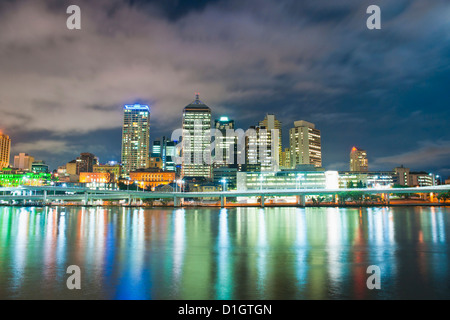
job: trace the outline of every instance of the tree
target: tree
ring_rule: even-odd
[[[352,181],[349,181],[347,184],[347,188],[350,188],[348,189],[353,188],[354,188],[354,185]]]

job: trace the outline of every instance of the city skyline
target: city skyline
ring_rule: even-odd
[[[296,120],[312,121],[321,130],[323,167],[344,170],[348,168],[348,152],[355,144],[368,151],[371,170],[387,170],[402,165],[419,170],[433,171],[445,177],[450,176],[450,136],[446,121],[448,117],[446,82],[449,74],[449,36],[448,7],[442,2],[399,1],[394,4],[382,1],[383,28],[375,33],[365,27],[367,1],[351,1],[347,4],[330,4],[320,0],[310,4],[287,1],[267,1],[261,6],[250,0],[244,4],[233,1],[211,1],[167,7],[157,1],[126,2],[122,1],[90,3],[86,1],[75,1],[82,8],[83,26],[80,31],[66,30],[64,5],[49,1],[24,5],[24,0],[0,4],[1,73],[0,78],[0,130],[12,139],[12,156],[21,152],[45,160],[53,170],[83,151],[97,154],[102,162],[120,160],[121,114],[123,104],[138,102],[152,106],[151,139],[170,135],[172,129],[180,128],[182,109],[195,91],[199,91],[212,110],[213,120],[225,115],[236,121],[236,127],[245,129],[258,124],[269,113],[274,113],[283,124],[282,131],[286,133]],[[237,13],[241,16],[237,23],[229,24]],[[283,134],[283,149],[289,146]],[[419,30],[413,37],[410,30]],[[401,27],[406,20],[409,28]]]

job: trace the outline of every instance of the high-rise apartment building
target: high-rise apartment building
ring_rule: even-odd
[[[124,116],[122,140],[122,174],[128,176],[130,172],[141,168],[145,168],[150,155],[149,153],[150,145],[149,147],[150,129],[150,109],[148,105],[135,104],[133,105],[124,105]]]
[[[25,153],[18,153],[20,154],[14,156],[14,167],[25,171],[31,171],[32,165],[35,159],[31,156]]]
[[[184,177],[200,177],[211,178],[212,174],[211,143],[211,109],[201,101],[197,93],[195,100],[184,108],[183,112],[182,135],[182,166],[181,175]]]
[[[353,147],[350,153],[350,171],[357,172],[367,172],[368,170],[368,165],[367,152],[364,150],[357,148],[358,147]]]
[[[0,131],[0,170],[4,168],[9,166],[10,158],[11,141],[8,135],[4,134]]]
[[[259,122],[259,126],[261,127],[265,127],[265,128],[273,133],[272,129],[273,130],[277,130],[278,132],[278,164],[281,165],[282,159],[281,160],[282,154],[282,125],[281,121],[277,120],[274,114],[267,114],[264,120]]]
[[[235,126],[235,122],[227,117],[224,116],[217,120],[215,120],[215,128],[220,134],[216,133],[215,138],[215,148],[214,167],[216,168],[223,167],[229,165],[237,165],[237,137],[234,133]]]
[[[294,122],[295,127],[290,129],[290,135],[291,167],[294,167],[299,164],[311,164],[317,167],[322,167],[321,138],[320,130],[316,129],[314,124],[303,120]]]

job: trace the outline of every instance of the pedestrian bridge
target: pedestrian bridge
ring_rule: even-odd
[[[48,204],[57,201],[79,201],[86,205],[91,203],[96,200],[126,200],[129,205],[137,200],[154,199],[166,199],[173,200],[175,206],[180,206],[183,199],[215,198],[221,200],[221,205],[226,206],[226,197],[261,197],[260,205],[264,207],[265,199],[271,197],[297,196],[299,205],[305,205],[305,197],[309,195],[327,195],[338,196],[350,192],[364,194],[382,194],[388,203],[392,194],[419,194],[442,193],[450,191],[450,185],[435,186],[410,188],[363,188],[321,189],[268,189],[229,191],[206,192],[166,192],[168,193],[124,190],[97,190],[85,188],[46,186],[34,186],[4,187],[0,188],[0,202],[12,204],[14,202],[23,202],[24,204],[32,202],[37,203]]]

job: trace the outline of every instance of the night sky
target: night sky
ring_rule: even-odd
[[[308,120],[322,131],[323,166],[327,169],[348,170],[349,153],[352,145],[367,150],[370,170],[390,170],[402,164],[412,169],[438,173],[446,177],[450,175],[450,132],[449,128],[450,68],[450,4],[449,0],[367,1],[280,0],[148,1],[93,0],[86,1],[0,1],[0,128],[12,138],[12,155],[25,152],[45,161],[54,169],[77,157],[82,152],[91,152],[99,156],[101,162],[120,160],[122,112],[123,104],[139,102],[151,104],[151,139],[168,135],[181,126],[182,109],[194,99],[194,92],[200,92],[201,99],[212,109],[214,119],[226,115],[236,120],[236,127],[246,129],[264,119],[265,113],[274,113],[283,124],[283,147],[288,147],[288,131],[296,120]],[[373,3],[381,7],[382,30],[368,30],[366,8]],[[68,30],[66,8],[73,3],[81,7],[81,30]]]

